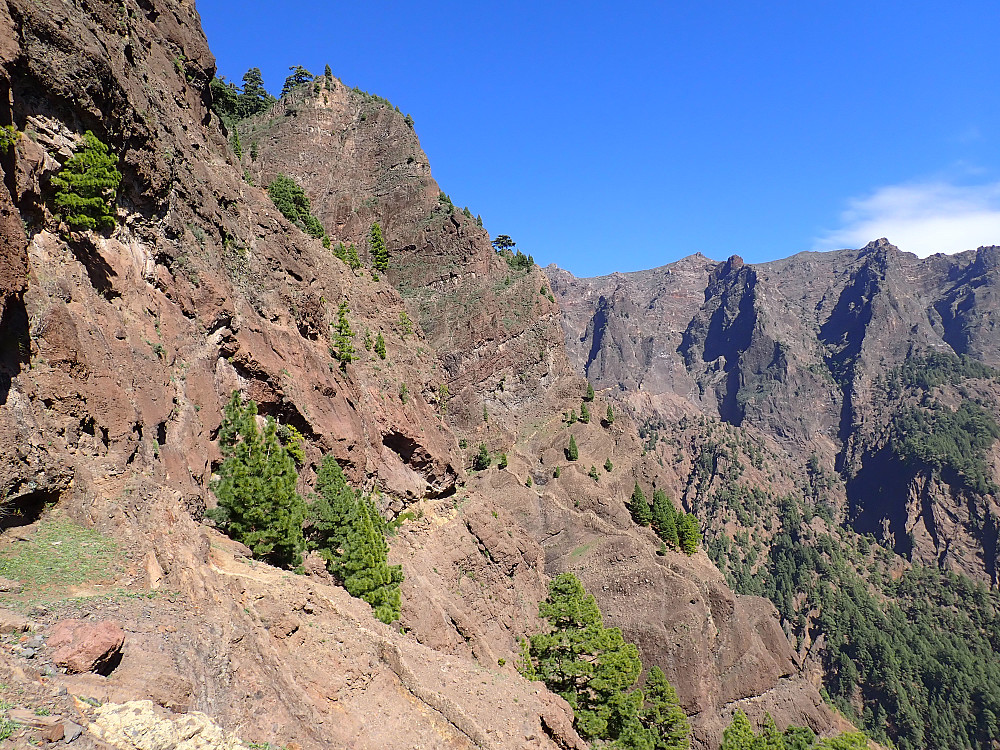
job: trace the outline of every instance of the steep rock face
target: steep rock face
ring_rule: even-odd
[[[696,255],[656,270],[577,280],[563,270],[546,269],[564,310],[563,325],[572,362],[598,385],[621,390],[621,399],[646,418],[675,417],[692,407],[778,441],[792,466],[802,466],[804,457],[814,452],[827,465],[835,464],[847,482],[846,503],[860,531],[875,531],[908,555],[907,535],[934,541],[937,558],[949,566],[979,578],[992,578],[991,532],[984,532],[981,517],[992,518],[992,500],[971,515],[944,510],[958,505],[949,492],[938,495],[939,513],[956,520],[944,532],[932,529],[932,514],[906,510],[908,496],[926,493],[927,484],[910,471],[897,485],[872,495],[864,478],[893,472],[884,452],[894,411],[884,398],[884,375],[909,359],[939,351],[968,356],[992,366],[1000,356],[1000,341],[992,331],[998,312],[995,289],[1000,248],[988,247],[951,256],[934,256],[922,260],[898,250],[883,238],[859,250],[811,253],[749,267],[736,256],[718,265]],[[935,558],[925,542],[917,559]]]
[[[431,523],[400,536],[398,554],[406,558],[410,538],[421,548],[434,547],[439,533],[465,558],[487,543],[514,573],[501,602],[453,594],[406,563],[409,637],[379,627],[367,609],[321,576],[315,581],[209,554],[226,540],[196,523],[208,503],[221,405],[236,387],[257,401],[262,413],[297,428],[306,439],[301,489],[306,492],[321,454],[333,453],[356,486],[380,489],[387,514],[453,494],[463,469],[456,438],[440,418],[441,360],[422,338],[399,329],[404,300],[390,284],[361,279],[283,219],[262,190],[247,184],[206,101],[214,65],[192,4],[170,2],[72,5],[14,1],[0,5],[0,24],[13,30],[0,41],[4,114],[24,135],[2,161],[4,376],[0,413],[0,494],[5,502],[4,526],[28,526],[52,505],[126,545],[133,568],[114,582],[138,595],[144,587],[136,566],[152,554],[172,595],[133,609],[111,600],[87,603],[66,616],[109,615],[123,622],[131,648],[104,689],[118,701],[141,699],[203,711],[262,740],[318,747],[357,740],[387,746],[577,747],[566,704],[497,665],[496,653],[514,655],[515,640],[545,586],[527,538],[509,548],[474,524],[427,509]],[[119,226],[111,233],[67,233],[52,212],[50,180],[88,127],[120,157]],[[306,642],[288,639],[307,632],[293,603],[323,589],[340,615],[324,624],[339,645],[311,630]],[[343,372],[331,353],[329,329],[341,300],[347,301],[357,357]],[[361,345],[365,332],[386,338],[385,362]],[[470,691],[483,667],[473,657],[491,661],[496,681],[514,683],[496,690],[490,677]],[[458,628],[483,632],[470,651]],[[31,677],[14,670],[4,677],[31,688]],[[489,605],[501,612],[502,627],[487,621]],[[400,716],[401,725],[371,721],[370,716]]]
[[[470,486],[505,499],[503,510],[540,545],[547,574],[573,572],[596,598],[607,624],[621,628],[627,640],[637,644],[645,667],[660,666],[676,688],[685,710],[691,715],[696,747],[716,747],[733,712],[741,707],[757,722],[769,711],[781,724],[808,724],[818,731],[828,731],[836,721],[807,677],[769,602],[758,597],[736,596],[704,552],[689,557],[677,551],[663,549],[653,531],[635,526],[625,506],[637,479],[645,488],[659,487],[678,498],[682,479],[643,451],[630,418],[623,416],[611,423],[567,424],[557,416],[540,424],[518,443],[518,453],[505,470],[491,469],[475,476]],[[579,447],[579,460],[570,463],[564,453],[571,434]],[[608,402],[600,397],[590,406],[594,414],[604,413]],[[591,466],[599,467],[609,458],[613,469],[598,468],[598,481],[587,474]]]
[[[304,188],[333,242],[356,243],[363,258],[367,256],[370,223],[379,221],[389,250],[389,279],[397,286],[428,340],[440,354],[449,391],[451,421],[464,431],[483,425],[483,410],[499,415],[509,414],[514,424],[525,421],[538,393],[567,372],[557,306],[548,300],[547,279],[538,269],[515,270],[493,250],[486,231],[470,216],[453,207],[430,174],[430,167],[411,124],[385,101],[346,87],[337,79],[319,85],[300,87],[267,112],[239,125],[244,151],[257,157],[244,156],[244,164],[259,184],[268,184],[279,172],[293,177]],[[510,442],[514,434],[508,430],[495,440]]]
[[[110,679],[65,678],[68,690],[117,702],[147,699],[177,711],[199,710],[259,741],[318,747],[354,742],[391,747],[580,747],[565,703],[513,672],[518,638],[541,628],[536,616],[548,573],[577,570],[607,613],[681,688],[703,745],[712,745],[735,704],[824,730],[831,722],[763,601],[735,597],[704,557],[657,556],[649,535],[630,526],[622,507],[633,474],[663,479],[655,463],[639,465],[635,425],[623,416],[612,434],[595,424],[578,434],[586,457],[611,457],[620,468],[613,483],[596,486],[577,468],[546,489],[561,450],[552,416],[577,405],[585,383],[569,373],[556,307],[548,298],[548,280],[536,269],[516,270],[494,253],[482,228],[441,201],[410,127],[387,106],[333,82],[330,91],[297,92],[243,132],[246,153],[256,141],[258,158],[238,163],[206,102],[214,67],[192,5],[172,2],[72,5],[11,0],[6,5],[13,34],[0,40],[5,85],[14,104],[9,115],[24,135],[3,163],[4,182],[18,218],[3,225],[12,237],[5,293],[22,317],[2,349],[10,383],[0,403],[0,492],[21,515],[4,523],[29,526],[50,504],[117,539],[127,550],[127,569],[110,584],[136,596],[162,586],[170,595],[67,603],[65,616],[107,616],[122,620],[130,648]],[[262,413],[297,428],[307,440],[301,487],[306,492],[321,454],[333,453],[356,486],[381,490],[387,515],[410,509],[390,554],[405,568],[403,634],[383,626],[313,565],[305,578],[245,560],[238,547],[198,522],[208,503],[221,405],[236,387],[257,401]],[[119,227],[108,234],[66,233],[51,209],[51,179],[88,127],[120,155]],[[259,186],[280,169],[302,182],[335,240],[362,242],[372,219],[382,222],[390,249],[389,280],[356,274],[280,217],[263,190],[242,179],[246,169]],[[462,488],[464,461],[450,424],[475,441],[510,449],[511,469],[487,472]],[[348,303],[358,357],[342,371],[332,355],[328,332],[340,300]],[[724,317],[743,273],[735,265],[716,284]],[[385,362],[361,345],[366,332],[386,339]],[[406,309],[421,325],[408,333],[399,321]],[[707,276],[714,266],[702,259],[689,272]],[[697,309],[709,304],[700,293],[684,297]],[[699,383],[682,365],[675,377]],[[3,679],[22,681],[13,667]]]

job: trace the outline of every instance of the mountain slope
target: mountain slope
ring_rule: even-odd
[[[736,705],[825,731],[837,722],[803,674],[766,601],[734,595],[705,555],[656,554],[657,541],[628,522],[623,506],[633,480],[664,482],[658,464],[638,461],[636,425],[624,414],[613,429],[575,426],[585,460],[610,459],[619,469],[612,482],[597,483],[573,466],[559,483],[547,482],[566,433],[559,414],[578,405],[585,383],[570,372],[556,305],[539,268],[517,268],[495,253],[480,226],[443,200],[408,124],[382,102],[341,87],[296,92],[241,128],[243,162],[210,106],[214,64],[192,5],[170,1],[73,4],[9,0],[0,12],[0,86],[8,95],[0,115],[23,135],[1,158],[0,223],[3,336],[0,342],[0,489],[4,513],[0,550],[5,565],[71,547],[84,559],[91,531],[114,552],[105,568],[6,591],[2,603],[28,613],[43,634],[62,617],[115,618],[126,631],[126,651],[109,677],[60,675],[46,659],[4,653],[3,680],[31,708],[47,705],[89,722],[94,713],[72,695],[118,704],[145,698],[170,711],[203,711],[248,740],[302,746],[581,747],[567,704],[514,670],[519,638],[543,627],[536,614],[549,574],[572,569],[580,573],[607,613],[682,690],[699,746],[714,746]],[[390,553],[406,574],[400,632],[378,622],[310,557],[301,576],[266,566],[205,523],[223,405],[234,389],[255,400],[261,412],[304,436],[299,490],[308,494],[322,455],[335,455],[354,487],[377,491],[383,515],[402,522]],[[70,231],[54,207],[52,181],[89,129],[118,156],[121,175],[113,232]],[[388,279],[352,270],[283,217],[259,185],[281,170],[298,178],[334,239],[362,244],[372,219],[382,222],[391,253]],[[509,467],[470,475],[464,465],[477,442],[510,454]],[[357,360],[336,362],[330,332],[346,302]],[[385,338],[386,359],[362,345],[365,333]]]

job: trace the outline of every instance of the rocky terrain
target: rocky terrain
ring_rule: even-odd
[[[536,615],[549,575],[574,569],[597,596],[610,621],[639,643],[646,665],[660,664],[678,686],[699,746],[713,746],[736,706],[825,731],[836,725],[764,599],[735,596],[704,554],[657,553],[657,541],[631,525],[623,506],[636,476],[657,482],[658,466],[641,460],[635,424],[624,414],[611,430],[596,423],[574,427],[586,462],[611,459],[618,468],[599,486],[580,468],[567,466],[558,483],[548,480],[567,433],[559,415],[578,402],[586,382],[571,370],[548,280],[537,268],[515,269],[494,252],[482,227],[443,199],[409,123],[383,103],[335,83],[328,92],[297,92],[245,125],[242,163],[209,103],[214,64],[192,5],[172,2],[73,5],[12,1],[0,6],[1,120],[21,135],[2,155],[0,290],[3,296],[0,488],[4,503],[5,617],[4,701],[38,718],[21,722],[16,741],[73,735],[79,745],[131,747],[119,731],[132,720],[136,732],[174,732],[299,747],[581,747],[566,702],[516,673],[517,639],[542,627]],[[300,490],[308,492],[321,455],[334,454],[355,486],[379,491],[387,518],[410,512],[390,547],[405,573],[400,629],[383,626],[311,561],[302,576],[268,567],[204,523],[223,404],[235,388],[306,438]],[[88,129],[111,147],[122,173],[113,232],[71,231],[54,210],[52,180]],[[381,221],[391,253],[388,279],[353,271],[283,218],[260,186],[280,171],[299,179],[334,240],[363,244],[371,220]],[[104,623],[123,640],[79,675],[55,657],[66,620]],[[331,356],[330,328],[342,300],[348,304],[358,358],[343,372]],[[511,454],[509,467],[470,475],[466,463],[477,443]],[[386,360],[360,345],[364,333],[384,335]],[[59,550],[73,550],[72,564],[33,568]],[[78,562],[104,543],[107,557],[88,569]]]
[[[1000,362],[1000,341],[993,332],[997,309],[994,289],[1000,248],[988,247],[955,255],[919,259],[880,239],[859,250],[800,254],[784,260],[749,266],[735,256],[720,264],[697,255],[654,270],[581,280],[560,269],[547,269],[560,306],[571,361],[597,386],[614,389],[639,415],[674,418],[688,406],[775,442],[790,463],[802,468],[810,454],[818,457],[824,468],[844,478],[839,503],[859,533],[872,533],[906,556],[996,584],[996,543],[992,520],[1000,509],[993,493],[970,494],[959,482],[932,478],[928,466],[895,467],[889,448],[892,418],[902,406],[899,395],[889,399],[884,388],[887,374],[908,362],[935,354],[963,357],[994,367]],[[998,415],[996,385],[974,378],[977,398]],[[900,471],[904,474],[890,490],[879,484]],[[952,394],[950,401],[956,407],[963,397]]]
[[[991,370],[962,365],[929,383],[903,367],[937,351],[998,365],[992,325],[996,249],[920,262],[882,241],[861,250],[802,256],[757,267],[694,256],[662,269],[590,280],[507,261],[471,212],[455,207],[434,180],[411,121],[384,100],[321,75],[235,126],[212,109],[215,65],[192,4],[170,0],[126,0],[125,4],[6,0],[0,7],[0,119],[19,135],[0,155],[0,522],[0,698],[13,742],[69,741],[94,748],[298,747],[583,748],[568,703],[516,670],[520,639],[543,629],[537,610],[552,576],[573,571],[649,667],[663,668],[692,724],[692,746],[713,749],[738,708],[759,726],[766,716],[827,734],[852,728],[829,701],[829,651],[816,609],[797,612],[757,580],[789,519],[787,496],[811,511],[803,539],[860,531],[887,555],[886,579],[920,561],[996,582],[994,454],[974,463],[916,461],[894,415],[938,403],[983,421],[999,395]],[[403,568],[401,617],[390,627],[336,583],[315,554],[296,572],[268,566],[208,522],[223,406],[235,389],[256,402],[260,412],[304,436],[298,491],[309,497],[323,455],[335,456],[353,487],[375,493],[384,518],[398,522],[388,557]],[[53,180],[89,130],[111,147],[122,175],[110,231],[74,231],[55,208]],[[706,548],[686,556],[634,522],[626,506],[636,481],[700,517]],[[354,270],[280,214],[264,188],[281,173],[301,184],[332,243],[356,244],[363,266]],[[354,333],[355,359],[338,362],[333,337],[342,304]],[[368,229],[379,222],[390,254],[387,273],[373,273]],[[580,408],[589,380],[598,391],[588,423],[566,417]],[[869,698],[836,704],[860,722]],[[480,443],[492,458],[485,471],[471,468]],[[367,344],[378,335],[385,341],[385,358]],[[743,552],[725,542],[747,534]],[[571,436],[580,458],[566,457]]]

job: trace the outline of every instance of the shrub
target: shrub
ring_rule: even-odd
[[[311,204],[302,187],[289,177],[279,174],[267,188],[268,194],[274,204],[284,217],[311,236],[318,239],[323,237],[326,233],[322,225],[316,217],[311,214]]]
[[[12,125],[8,125],[0,127],[0,153],[5,153],[9,151],[10,147],[17,143],[22,134]]]

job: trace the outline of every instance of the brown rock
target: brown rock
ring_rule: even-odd
[[[65,620],[55,626],[48,640],[48,646],[55,649],[52,655],[52,660],[57,666],[64,667],[69,673],[100,672],[113,667],[124,643],[125,633],[117,623],[109,620],[93,623],[80,620]]]
[[[24,617],[10,610],[0,609],[0,633],[12,633],[27,632],[31,627],[31,621]]]
[[[147,584],[150,589],[154,591],[159,589],[162,583],[164,576],[164,572],[158,560],[154,551],[150,550],[147,554],[144,560],[144,565],[147,577]]]

